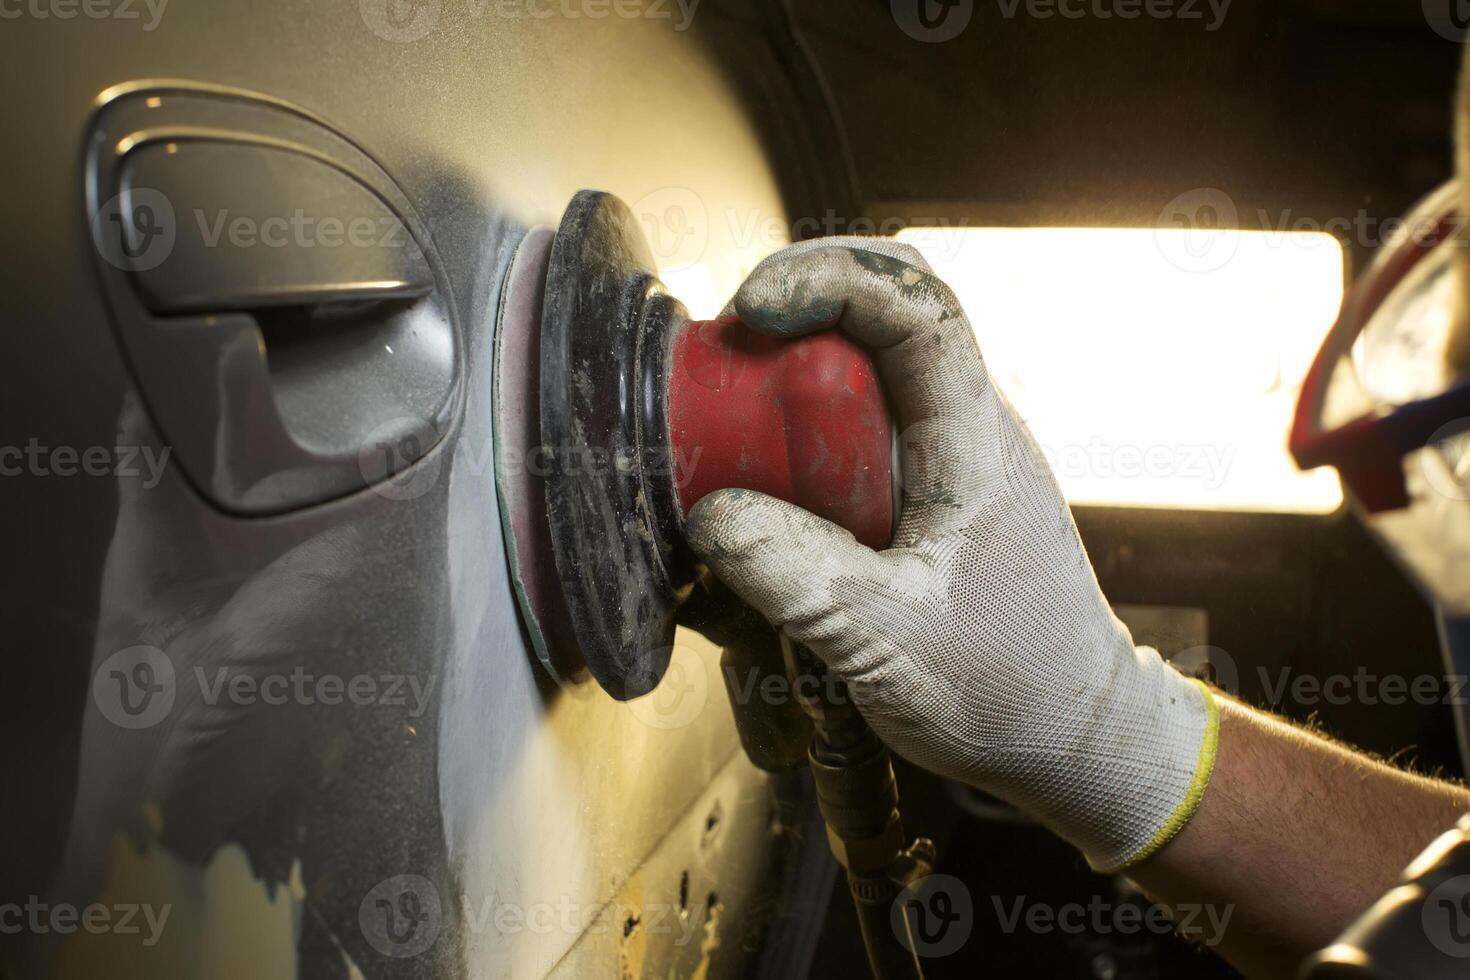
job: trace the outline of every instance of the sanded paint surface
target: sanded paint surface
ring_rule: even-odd
[[[739,750],[710,648],[676,643],[667,690],[643,701],[617,704],[580,673],[558,686],[533,654],[518,623],[497,509],[492,460],[490,351],[504,274],[526,227],[553,222],[579,187],[605,186],[636,204],[678,187],[716,218],[737,209],[785,219],[764,155],[727,83],[699,46],[657,21],[446,17],[412,43],[382,37],[356,3],[301,12],[285,5],[229,2],[170,11],[161,28],[118,45],[114,23],[16,21],[12,41],[40,85],[16,110],[14,125],[32,135],[15,165],[33,204],[58,218],[40,223],[19,262],[11,329],[39,406],[67,391],[66,410],[30,420],[15,444],[130,445],[163,464],[101,479],[28,485],[19,506],[56,535],[21,546],[33,579],[11,593],[39,689],[56,693],[39,736],[27,806],[0,812],[0,830],[29,846],[7,859],[0,897],[84,906],[96,900],[173,903],[160,944],[108,959],[113,976],[291,975],[319,977],[532,977],[553,969],[585,932],[585,924],[521,927],[493,914],[502,907],[603,909],[723,771],[744,788],[726,801],[725,826],[764,824],[763,776],[733,763]],[[387,483],[323,505],[262,520],[228,516],[201,499],[170,459],[119,352],[99,297],[74,275],[91,265],[75,159],[94,96],[120,81],[159,76],[235,85],[309,108],[374,153],[429,223],[464,333],[462,393],[441,443]],[[766,249],[723,221],[706,220],[688,264],[726,296]],[[88,937],[0,937],[0,964],[26,978],[94,962]],[[767,871],[724,851],[710,873],[739,879],[731,903]],[[104,708],[126,682],[142,721]],[[245,943],[225,926],[235,916],[258,926]],[[672,940],[647,933],[647,958]],[[674,140],[691,142],[680,156],[660,149]]]

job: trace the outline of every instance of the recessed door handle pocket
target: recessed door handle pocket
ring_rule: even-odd
[[[123,348],[154,419],[195,487],[222,509],[249,514],[277,513],[350,493],[387,476],[430,450],[448,426],[458,384],[461,347],[441,263],[405,195],[372,158],[320,122],[288,107],[241,93],[181,87],[125,88],[106,101],[94,121],[88,152],[87,203],[99,274]]]

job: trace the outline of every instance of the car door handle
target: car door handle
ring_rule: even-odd
[[[121,247],[141,256],[149,246],[145,190],[164,195],[174,216],[174,242],[166,259],[134,272],[134,283],[146,307],[157,315],[421,296],[433,289],[433,277],[425,256],[396,214],[365,185],[328,162],[281,147],[204,138],[169,142],[155,141],[126,154],[120,176],[120,201],[116,219]]]

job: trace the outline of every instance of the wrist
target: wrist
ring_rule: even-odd
[[[1156,853],[1184,828],[1197,812],[1213,774],[1219,739],[1219,709],[1211,689],[1204,682],[1181,675],[1150,648],[1138,648],[1137,659],[1147,664],[1147,683],[1128,691],[1128,699],[1115,705],[1117,723],[1110,729],[1111,739],[1093,758],[1087,792],[1080,800],[1097,799],[1096,819],[1084,819],[1076,842],[1094,869],[1105,874],[1121,871]]]
[[[1220,720],[1218,703],[1212,691],[1204,681],[1180,677],[1184,684],[1197,690],[1203,718],[1198,717],[1198,711],[1189,714],[1173,747],[1180,762],[1187,768],[1177,770],[1189,775],[1178,801],[1163,820],[1150,833],[1149,828],[1155,821],[1148,818],[1125,830],[1120,839],[1127,842],[1124,846],[1095,855],[1088,852],[1088,860],[1094,869],[1104,873],[1118,872],[1141,862],[1159,851],[1184,829],[1198,811],[1213,775],[1218,752]],[[1158,771],[1168,781],[1167,768],[1170,763],[1164,762]],[[1165,800],[1172,799],[1176,790],[1160,796]],[[1198,719],[1198,735],[1195,734],[1195,718]],[[1183,780],[1174,779],[1175,787]],[[1142,839],[1142,846],[1132,846]]]
[[[1213,694],[1204,683],[1181,675],[1149,648],[1133,649],[1130,642],[1123,662],[1101,658],[1104,673],[1085,684],[1070,686],[1091,695],[1055,712],[1051,729],[1034,742],[1039,752],[1000,752],[999,758],[1025,759],[1025,768],[995,767],[981,785],[1023,809],[1081,850],[1094,869],[1108,874],[1129,867],[1159,850],[1188,823],[1200,806],[1213,771],[1218,742],[1219,714]]]

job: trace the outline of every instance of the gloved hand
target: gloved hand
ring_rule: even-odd
[[[1083,850],[1093,867],[1112,871],[1154,852],[1185,824],[1202,797],[1213,763],[1219,717],[1208,688],[1177,673],[1152,648],[1137,647],[1102,595],[1058,485],[1028,430],[988,376],[968,322],[953,294],[912,248],[890,241],[848,238],[801,243],[764,260],[740,288],[733,305],[748,327],[789,337],[835,326],[871,347],[900,426],[904,503],[892,548],[875,553],[838,527],[786,502],[752,491],[724,490],[703,498],[688,516],[688,540],[721,579],[794,640],[808,646],[847,682],[864,717],[889,746],[919,766],[968,782],[1020,807]]]

